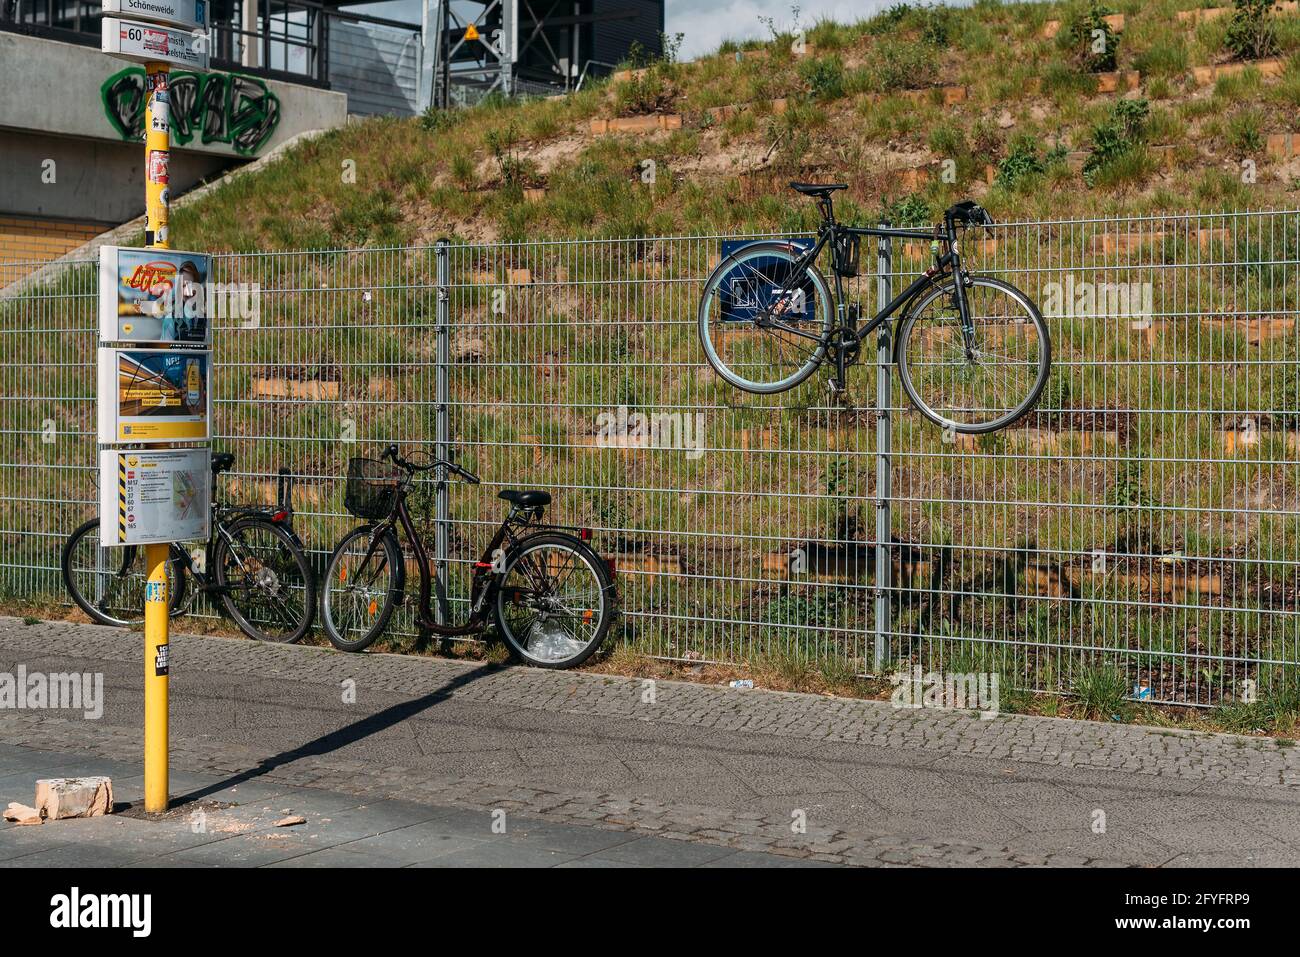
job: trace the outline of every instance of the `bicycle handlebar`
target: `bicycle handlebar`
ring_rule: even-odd
[[[995,222],[989,213],[983,207],[972,201],[968,200],[953,205],[943,214],[946,224],[962,223],[972,225],[993,226]]]
[[[391,460],[398,466],[411,473],[423,472],[443,468],[459,476],[471,484],[478,484],[482,481],[479,476],[472,472],[449,460],[436,459],[426,464],[414,463],[400,456],[397,444],[390,444],[381,456],[381,460]]]

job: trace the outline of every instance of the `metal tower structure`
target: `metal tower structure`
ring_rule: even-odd
[[[425,58],[421,86],[421,106],[468,105],[497,90],[504,95],[564,93],[579,87],[589,73],[607,72],[628,54],[634,42],[651,55],[660,52],[664,17],[664,0],[425,0],[423,25]]]

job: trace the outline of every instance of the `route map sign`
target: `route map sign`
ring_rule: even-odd
[[[170,450],[104,450],[100,452],[101,477],[116,477],[112,482],[100,481],[100,540],[103,545],[133,545],[207,539],[210,533],[210,450],[205,447]]]

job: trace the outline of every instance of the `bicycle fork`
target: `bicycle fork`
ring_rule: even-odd
[[[856,340],[856,326],[858,318],[858,307],[854,305],[846,305],[841,299],[836,306],[837,327],[832,338],[832,347],[834,351],[834,372],[828,381],[828,386],[833,396],[842,400],[846,393],[847,369],[851,362],[850,342]]]
[[[968,361],[973,362],[976,357],[976,345],[974,323],[966,293],[968,282],[967,276],[958,261],[954,266],[953,274],[954,280],[954,303],[958,311],[965,356]]]

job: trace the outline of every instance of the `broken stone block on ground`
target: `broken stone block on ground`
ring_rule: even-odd
[[[104,776],[89,776],[91,777],[44,779],[37,781],[35,807],[44,819],[53,820],[100,816],[112,813],[113,799],[111,778]]]

